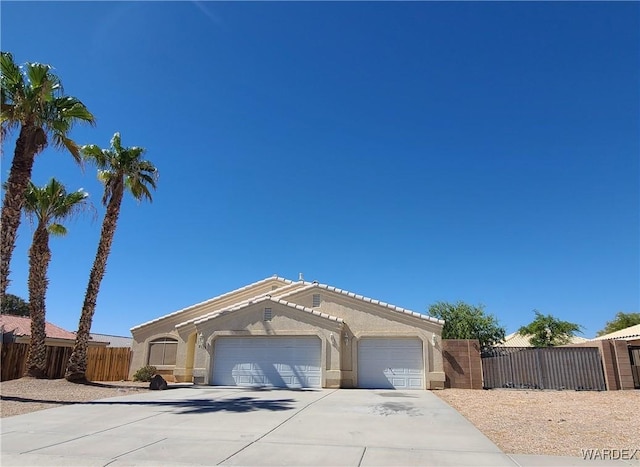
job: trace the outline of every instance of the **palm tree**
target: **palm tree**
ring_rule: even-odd
[[[48,184],[40,188],[35,185],[30,181],[25,196],[24,211],[31,220],[37,220],[37,226],[34,232],[32,244],[29,251],[29,276],[28,280],[31,327],[30,347],[26,367],[25,376],[40,378],[46,377],[45,316],[45,299],[48,282],[47,271],[51,256],[51,252],[49,248],[49,235],[64,236],[67,232],[66,228],[58,222],[72,216],[86,207],[88,194],[82,190],[67,194],[65,187],[53,177]]]
[[[23,68],[16,65],[11,54],[7,52],[1,52],[0,58],[1,82],[1,101],[0,140],[4,141],[6,135],[13,129],[20,128],[2,207],[0,223],[0,301],[5,296],[8,283],[9,267],[21,218],[21,212],[24,202],[24,195],[30,180],[35,156],[44,150],[51,138],[55,147],[66,148],[79,163],[81,160],[80,147],[67,136],[74,124],[80,122],[95,123],[95,118],[80,100],[74,97],[65,96],[60,79],[51,72],[52,68],[48,65],[36,63],[27,63]]]
[[[106,266],[116,228],[125,189],[129,191],[135,199],[139,201],[145,198],[152,202],[150,188],[156,189],[157,170],[151,162],[142,159],[145,149],[140,147],[122,148],[120,133],[115,133],[110,142],[111,149],[101,149],[95,145],[84,146],[82,150],[84,157],[98,167],[98,177],[105,187],[102,202],[106,209],[96,256],[91,270],[73,350],[64,376],[68,381],[79,382],[86,381],[87,353],[89,335],[100,286]]]

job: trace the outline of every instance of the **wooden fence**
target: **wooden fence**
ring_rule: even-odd
[[[88,352],[87,370],[86,375],[89,381],[118,381],[127,380],[131,358],[131,348],[89,347]],[[29,345],[16,343],[6,343],[1,345],[1,382],[22,377],[24,373]],[[47,374],[49,379],[58,379],[63,378],[67,363],[71,354],[71,347],[47,346]]]
[[[90,381],[116,381],[127,380],[130,366],[132,352],[130,348],[96,347],[88,348],[87,377]]]
[[[575,390],[606,390],[602,361],[598,348],[590,347],[555,347],[553,348],[496,348],[482,354],[483,383],[485,388],[568,389]]]

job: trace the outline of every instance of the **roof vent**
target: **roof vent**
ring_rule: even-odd
[[[302,281],[300,282],[304,281],[303,273],[301,271],[299,274],[299,281]]]

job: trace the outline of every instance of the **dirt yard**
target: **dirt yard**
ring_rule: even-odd
[[[0,382],[0,416],[5,417],[23,414],[35,411],[99,399],[133,394],[142,391],[148,391],[149,383],[125,381],[117,382],[92,383],[88,385],[70,383],[63,379],[52,380],[28,378]]]
[[[447,389],[433,392],[455,408],[506,453],[581,456],[581,449],[640,449],[640,390],[595,392],[591,391],[548,391],[500,389],[496,390],[478,390]]]
[[[640,415],[640,391],[583,392],[569,391],[493,390],[488,391],[478,390],[447,389],[433,393],[455,408],[506,453],[581,456],[581,449],[640,449]],[[39,380],[24,378],[0,383],[0,416],[6,417],[75,403],[148,391],[148,383],[120,382],[97,383],[92,385],[73,384],[63,380]]]

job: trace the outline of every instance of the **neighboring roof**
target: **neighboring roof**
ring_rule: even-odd
[[[500,344],[496,345],[496,347],[532,347],[530,341],[531,335],[524,336],[516,332],[506,335],[504,342]],[[578,336],[574,336],[569,343],[572,344],[577,344],[588,341],[588,339]]]
[[[268,301],[279,304],[301,311],[332,321],[339,323],[343,323],[342,319],[320,312],[317,310],[293,303],[281,299],[273,298],[267,295],[256,300],[248,302],[244,302],[237,306],[221,310],[215,313],[209,314],[205,317],[194,321],[194,324],[200,324],[231,312],[246,308],[254,304],[266,301]],[[182,323],[176,327],[187,324],[188,323]]]
[[[524,336],[519,334],[516,332],[510,334],[506,336],[504,342],[496,345],[496,347],[531,347],[531,344],[529,340],[531,336]]]
[[[640,323],[611,333],[594,338],[593,340],[620,339],[636,339],[640,338]]]
[[[168,314],[133,327],[130,329],[133,331],[143,327],[160,321],[165,319],[194,309],[222,299],[237,293],[247,290],[251,288],[274,280],[283,282],[287,285],[293,284],[293,281],[274,275],[273,276],[266,278],[231,291],[217,296],[207,300],[187,307]]]
[[[131,337],[118,336],[108,335],[104,334],[90,333],[90,338],[97,342],[106,342],[108,343],[107,347],[131,347],[133,342],[133,338]]]
[[[28,317],[24,317],[2,314],[0,316],[0,325],[5,333],[11,333],[17,336],[30,336],[31,328],[31,319]],[[46,321],[45,326],[46,338],[75,340],[76,335],[72,332],[70,332]]]

